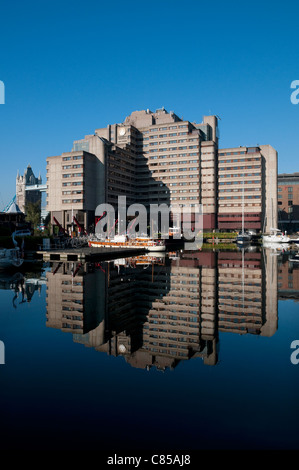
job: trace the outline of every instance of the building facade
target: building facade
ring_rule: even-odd
[[[279,228],[285,231],[292,232],[299,231],[299,173],[295,173],[291,174],[278,174],[278,206],[279,224]]]
[[[271,146],[261,146],[257,148],[225,149],[218,153],[218,118],[214,116],[204,116],[201,124],[181,119],[174,113],[161,108],[153,112],[149,110],[135,111],[122,122],[98,129],[94,133],[74,142],[72,151],[56,157],[47,157],[47,208],[66,229],[70,221],[70,214],[80,217],[86,227],[91,227],[95,209],[100,203],[108,203],[117,208],[118,196],[126,196],[128,206],[133,203],[139,203],[149,208],[150,204],[166,204],[172,214],[186,206],[195,212],[197,204],[202,206],[204,230],[212,230],[218,227],[227,230],[235,230],[240,227],[242,186],[244,179],[246,184],[245,193],[246,228],[253,226],[258,230],[271,227],[278,222],[275,213],[277,193],[276,181],[277,171],[277,153]],[[230,153],[243,152],[239,162],[234,164],[233,175],[229,164],[231,159]],[[82,167],[77,167],[79,157],[82,161]],[[229,191],[237,181],[233,194]],[[254,166],[251,172],[242,176]],[[271,203],[274,208],[271,214]],[[233,198],[233,202],[226,199]]]
[[[277,153],[274,148],[268,145],[267,146],[251,147],[243,147],[224,149],[220,149],[218,155],[218,228],[222,230],[240,230],[243,222],[244,230],[251,230],[267,232],[272,228],[277,228],[278,224],[276,203],[277,199]]]

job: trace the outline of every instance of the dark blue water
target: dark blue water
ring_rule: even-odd
[[[0,366],[1,449],[83,450],[132,449],[299,449],[298,417],[299,366],[291,363],[291,342],[299,338],[299,284],[298,269],[289,262],[288,258],[264,256],[250,257],[227,253],[221,257],[216,254],[194,258],[190,255],[136,266],[110,262],[80,267],[68,263],[59,267],[55,264],[35,271],[30,267],[23,270],[24,283],[15,283],[11,273],[3,273],[0,294],[0,339],[5,343],[5,364]],[[192,296],[200,302],[188,310],[196,328],[186,327],[184,309]],[[243,313],[242,303],[251,299],[244,318],[238,323],[235,312]],[[234,331],[223,318],[223,309],[231,312]],[[153,340],[165,326],[167,330],[157,348]],[[205,316],[215,327],[206,332]],[[172,334],[175,346],[173,351],[167,342]],[[79,314],[74,315],[74,298],[79,306]],[[41,284],[35,289],[32,285],[33,279]],[[254,284],[253,294],[245,290]],[[233,259],[230,268],[226,267],[228,259]],[[120,344],[127,349],[125,353],[120,352]],[[284,275],[289,282],[284,290]],[[177,301],[178,292],[186,295]],[[226,298],[232,298],[227,307]],[[70,316],[62,321],[62,315]]]

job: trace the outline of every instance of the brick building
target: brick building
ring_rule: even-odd
[[[279,227],[283,230],[287,230],[289,233],[299,231],[299,173],[294,173],[290,174],[278,174],[278,205]]]

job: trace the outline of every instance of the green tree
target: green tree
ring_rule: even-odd
[[[43,233],[44,233],[45,236],[49,236],[51,232],[51,216],[50,211],[43,220],[44,226],[45,224],[45,229]]]
[[[32,225],[35,230],[40,223],[41,215],[41,209],[40,202],[32,203],[33,202],[28,202],[25,207],[26,219],[29,223],[30,221]]]

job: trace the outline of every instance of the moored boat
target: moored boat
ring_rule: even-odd
[[[16,248],[6,249],[7,248],[0,249],[0,269],[4,269],[12,267],[19,267],[23,264],[24,260],[21,256],[21,254],[20,250],[17,246]]]
[[[236,239],[236,242],[239,244],[245,244],[250,242],[252,237],[249,233],[243,231],[239,233]]]
[[[262,240],[263,238],[263,242],[270,243],[289,243],[292,241],[291,238],[286,235],[286,233],[283,233],[281,230],[272,228],[270,230],[270,234],[268,235],[263,235]]]
[[[24,260],[22,253],[15,239],[16,236],[23,237],[30,235],[30,230],[20,230],[16,231],[12,234],[12,239],[14,244],[14,248],[4,248],[0,249],[0,269],[5,269],[10,268],[19,267],[23,264]]]
[[[138,249],[153,252],[158,252],[165,251],[166,248],[164,240],[158,239],[152,239],[146,236],[142,237],[130,238],[124,235],[117,235],[111,239],[102,239],[90,238],[88,242],[90,247],[96,247],[115,248],[134,249]]]

